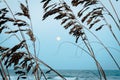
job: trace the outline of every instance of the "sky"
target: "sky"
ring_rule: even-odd
[[[56,69],[74,69],[78,70],[89,69],[96,69],[96,66],[93,59],[87,54],[76,46],[70,43],[75,43],[77,45],[79,45],[85,49],[86,49],[81,40],[80,38],[77,44],[75,41],[75,37],[71,35],[69,35],[69,30],[65,30],[60,24],[60,21],[53,20],[54,16],[48,17],[46,20],[42,21],[42,17],[44,13],[42,7],[42,3],[41,5],[40,0],[29,0],[29,5],[30,11],[33,27],[33,31],[36,37],[36,44],[37,56],[42,60],[53,68]],[[96,39],[88,32],[86,30],[86,32],[95,52],[96,57],[101,64],[104,70],[105,69],[117,69],[117,67],[115,65],[115,64],[108,54],[103,48],[100,44],[96,43]],[[120,66],[120,48],[115,41],[111,35],[107,27],[104,27],[101,31],[95,32],[94,29],[92,30],[103,42],[106,46],[110,48],[113,47],[110,50],[116,59]],[[12,6],[13,2],[11,0],[7,2],[13,10],[13,12],[16,12],[18,6],[17,3],[13,5]],[[106,14],[106,17],[108,17],[108,21],[114,26],[115,25],[114,23]],[[119,36],[120,32],[116,29],[118,28],[112,28],[114,29],[116,34]],[[118,7],[120,4],[117,4],[115,7],[119,14],[120,17],[120,11],[117,10],[119,10]],[[108,4],[107,0],[101,0],[104,4]],[[1,39],[5,39],[4,36],[0,36]],[[74,6],[74,11],[78,11],[78,7],[77,10]],[[106,5],[107,8],[110,9],[109,5]],[[114,1],[112,2],[115,4],[117,3]],[[120,37],[117,38],[120,40]],[[23,0],[19,0],[20,2]],[[13,43],[9,43],[9,45],[11,44]],[[119,3],[120,3],[120,1],[117,2]],[[111,10],[110,10],[111,12],[113,11]],[[65,1],[68,2],[67,0]],[[12,0],[14,1],[16,0]],[[39,38],[39,42],[38,40]],[[115,50],[116,49],[118,50]]]

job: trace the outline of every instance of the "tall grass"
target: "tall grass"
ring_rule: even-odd
[[[44,20],[48,17],[52,15],[56,16],[53,18],[56,20],[61,20],[61,25],[64,25],[65,30],[66,29],[70,29],[69,34],[71,34],[76,37],[76,41],[74,42],[78,43],[78,40],[80,37],[87,49],[88,50],[85,50],[81,47],[79,45],[79,49],[80,48],[90,55],[94,60],[98,70],[100,76],[100,80],[105,79],[103,80],[107,80],[105,73],[101,65],[96,58],[94,49],[90,42],[89,36],[86,31],[87,31],[95,37],[95,38],[102,46],[107,52],[113,60],[118,69],[120,70],[120,67],[118,63],[114,57],[111,52],[107,47],[101,40],[101,39],[90,29],[94,27],[96,28],[95,31],[99,31],[105,27],[107,26],[109,30],[114,38],[115,42],[120,46],[120,44],[118,36],[115,32],[113,28],[109,22],[107,20],[105,16],[106,16],[106,14],[111,17],[111,18],[116,25],[115,27],[118,29],[119,32],[120,28],[119,17],[111,1],[112,0],[109,0],[110,5],[111,5],[117,19],[112,15],[112,14],[106,7],[102,2],[101,0],[70,0],[71,4],[66,1],[68,0],[61,0],[52,2],[52,0],[42,0],[44,12],[45,12],[43,16],[43,20]],[[76,11],[75,12],[73,11],[71,7],[76,7],[76,10],[78,9],[79,11],[75,15]],[[76,44],[71,43],[74,45]],[[104,34],[106,34],[105,32]],[[80,8],[77,8],[78,7]]]
[[[18,2],[20,7],[19,6],[19,10],[15,13],[14,14],[13,10],[8,3],[7,0],[0,0],[0,4],[4,4],[4,6],[0,7],[0,36],[7,36],[6,39],[0,42],[0,73],[2,77],[3,80],[11,80],[11,74],[10,74],[8,69],[13,68],[14,68],[14,71],[17,76],[17,80],[23,79],[27,79],[27,74],[30,73],[34,76],[34,80],[40,80],[43,78],[47,80],[47,73],[52,72],[56,74],[62,78],[60,79],[66,80],[64,77],[55,70],[41,60],[37,57],[36,45],[36,41],[37,39],[34,34],[33,30],[34,26],[32,25],[32,21],[29,8],[29,4],[28,0],[25,0],[21,2]],[[100,80],[107,80],[106,73],[105,75],[104,69],[101,65],[101,64],[97,59],[95,54],[97,54],[90,41],[89,35],[88,35],[87,31],[91,34],[92,34],[99,44],[105,51],[106,49],[106,54],[108,53],[112,59],[119,70],[120,70],[120,67],[118,63],[114,57],[112,52],[110,50],[101,40],[91,29],[95,28],[95,31],[100,31],[106,27],[109,29],[115,42],[120,46],[119,36],[116,34],[111,23],[107,20],[106,15],[109,16],[115,25],[119,32],[120,30],[120,17],[115,8],[111,0],[109,0],[109,4],[110,4],[114,12],[115,16],[110,12],[102,2],[101,0],[70,0],[71,4],[67,3],[67,0],[55,0],[57,1],[49,0],[42,0],[41,2],[43,5],[44,14],[43,15],[43,20],[44,20],[48,17],[54,15],[54,19],[57,20],[61,20],[61,25],[63,25],[65,29],[69,29],[69,34],[74,35],[72,36],[76,37],[75,43],[69,42],[69,43],[74,45],[81,49],[91,57],[94,61],[98,71]],[[7,40],[10,44],[10,39],[12,38],[16,39],[16,43],[15,41],[12,46],[6,45],[1,45],[7,43]],[[80,39],[86,48],[85,49],[80,45],[75,44],[79,43],[79,39]],[[49,70],[46,72],[42,69],[42,65],[43,66]],[[76,11],[72,10],[73,7],[79,10],[76,15]],[[31,46],[34,48],[32,50],[28,47]],[[27,44],[29,40],[30,44]],[[117,3],[118,0],[116,0]],[[106,34],[108,33],[103,33]]]
[[[8,37],[4,40],[0,42],[0,73],[2,77],[3,80],[12,80],[11,77],[11,73],[10,75],[9,69],[13,69],[17,77],[17,80],[26,79],[27,79],[28,76],[26,75],[29,73],[33,75],[34,75],[34,80],[41,80],[41,78],[45,80],[47,80],[47,76],[46,76],[48,72],[53,72],[59,76],[64,80],[66,80],[64,77],[55,70],[41,60],[36,56],[37,51],[36,50],[36,38],[33,32],[33,29],[32,22],[29,10],[29,5],[27,0],[20,2],[18,2],[20,7],[18,8],[20,8],[15,14],[12,9],[9,5],[7,1],[8,0],[2,0],[0,4],[4,4],[5,5],[0,8],[0,36],[6,36]],[[10,43],[8,44],[12,44],[10,39],[15,40],[15,43],[13,40],[13,45],[8,45],[7,41]],[[48,70],[47,73],[43,70],[42,66]],[[28,47],[31,46],[34,48],[32,50]],[[4,44],[7,43],[7,45],[1,45]],[[30,42],[28,45],[28,41]]]

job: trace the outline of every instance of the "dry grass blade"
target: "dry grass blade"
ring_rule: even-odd
[[[22,48],[23,44],[24,46],[25,40],[24,40],[22,41],[18,44],[14,46],[11,50],[11,53],[15,52],[17,49]]]
[[[62,3],[61,3],[66,11],[72,12],[72,9],[71,11],[69,4],[68,6],[66,2]]]
[[[8,62],[6,61],[7,62],[6,66],[7,68],[12,64],[14,63],[14,66],[17,65],[21,58],[23,57],[24,53],[22,52],[18,52],[14,53],[11,57],[12,58],[9,58]]]
[[[0,27],[3,23],[4,24],[9,20],[1,20],[0,23]]]
[[[7,18],[5,17],[8,12],[9,11],[5,8],[1,8],[3,9],[0,9],[0,27],[1,29],[4,29],[2,28],[1,27],[3,25],[7,22],[10,21],[10,18]]]
[[[35,74],[39,67],[39,64],[36,64],[32,72],[32,74]]]
[[[9,48],[4,47],[0,46],[0,52],[3,53],[3,52],[8,50]]]
[[[84,22],[91,14],[91,12],[88,13],[88,14],[83,17],[81,21]]]
[[[1,34],[3,30],[7,28],[6,26],[1,26],[0,28],[0,32]]]
[[[66,29],[75,24],[77,22],[71,21],[67,23],[64,27]]]
[[[102,25],[100,26],[95,30],[97,31],[101,29],[104,25]]]
[[[25,29],[22,29],[18,30],[8,31],[4,32],[7,34],[16,33],[20,31],[28,31]]]
[[[91,23],[93,19],[93,18],[90,17],[87,21],[87,25]]]
[[[57,7],[59,8],[54,8],[54,9],[49,11],[44,14],[43,19],[43,20],[47,18],[48,16],[52,15],[61,11],[60,9],[63,7]]]
[[[1,60],[2,60],[6,57],[8,57],[18,50],[18,49],[22,48],[23,44],[24,44],[25,40],[22,41],[18,44],[11,48],[12,49],[7,50],[7,52],[3,53],[2,56]]]
[[[58,13],[60,14],[53,19],[58,19],[56,20],[61,19],[66,16],[66,13]]]
[[[57,6],[55,2],[54,4],[52,4],[48,6],[47,6],[43,9],[46,11],[50,8],[51,9],[55,8]]]
[[[25,5],[21,3],[20,3],[23,14],[25,16],[30,19],[29,11]],[[19,15],[20,15],[20,14],[19,13]]]
[[[33,58],[30,58],[26,57],[18,64],[21,65],[22,68],[25,69],[23,68],[27,69],[28,67],[28,62],[32,61]]]
[[[14,68],[14,70],[22,69],[22,67],[21,66],[17,66],[17,64]]]
[[[70,19],[68,18],[64,18],[66,19],[62,19],[61,25],[68,21]]]
[[[79,6],[77,5],[82,4],[86,1],[84,0],[72,0],[72,2],[71,2],[73,6]]]
[[[1,10],[0,8],[0,13],[4,12],[8,12],[7,8],[2,8]]]
[[[19,74],[25,74],[25,72],[23,71],[17,71],[14,73]]]
[[[24,14],[20,12],[19,12],[14,15],[23,16]]]
[[[84,8],[79,11],[77,16],[80,17],[81,17],[84,12],[91,7],[86,7],[88,8]]]
[[[48,74],[53,70],[49,70],[44,73]]]
[[[102,14],[102,10],[97,10],[93,12],[92,15],[95,16],[93,15],[101,16]]]
[[[29,65],[28,63],[27,72],[28,73],[32,67],[34,63],[35,62],[31,62]]]
[[[94,25],[102,20],[100,19],[95,20],[92,24],[91,22],[89,29],[91,29],[93,26]]]
[[[27,26],[28,25],[26,21],[20,20],[18,19],[17,21],[16,19],[13,25],[17,25],[18,27]]]
[[[21,80],[21,78],[24,79],[26,79],[24,72],[22,71],[20,71],[24,73],[19,74],[18,78],[17,79],[17,80]]]
[[[36,39],[35,38],[33,33],[31,29],[30,28],[26,34],[28,34],[31,40],[31,41],[35,42]]]
[[[97,4],[98,1],[96,0],[86,0],[86,4],[85,2],[84,7],[90,6],[96,4]]]
[[[51,0],[42,0],[41,3],[44,3],[43,8],[46,8],[47,6]]]
[[[7,8],[3,8],[1,9],[0,10],[0,15],[1,13],[0,19],[4,18],[5,16],[8,12]]]
[[[82,28],[80,25],[74,25],[73,29],[72,27],[69,33],[70,34],[74,34],[72,35],[76,36],[76,44],[80,36],[84,35],[84,31],[83,33]]]

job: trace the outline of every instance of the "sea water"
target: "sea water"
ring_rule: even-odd
[[[57,70],[60,74],[64,76],[67,80],[100,80],[99,75],[97,71],[98,70]],[[107,79],[108,80],[120,80],[120,71],[118,70],[105,70],[106,75]],[[51,72],[47,74],[46,75],[47,79],[50,80],[63,80],[61,78],[52,72]],[[17,78],[18,76],[14,74],[12,70],[10,72],[11,78],[10,76],[11,80],[17,80]],[[33,76],[34,78],[34,76],[30,74],[28,74],[27,77],[27,79],[19,79],[22,80],[34,80]],[[40,80],[45,80],[42,76],[42,79]],[[1,76],[0,75],[0,80],[2,80]]]

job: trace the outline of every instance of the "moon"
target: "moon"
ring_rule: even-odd
[[[58,35],[56,38],[57,41],[60,41],[61,39],[60,35],[59,37]]]

